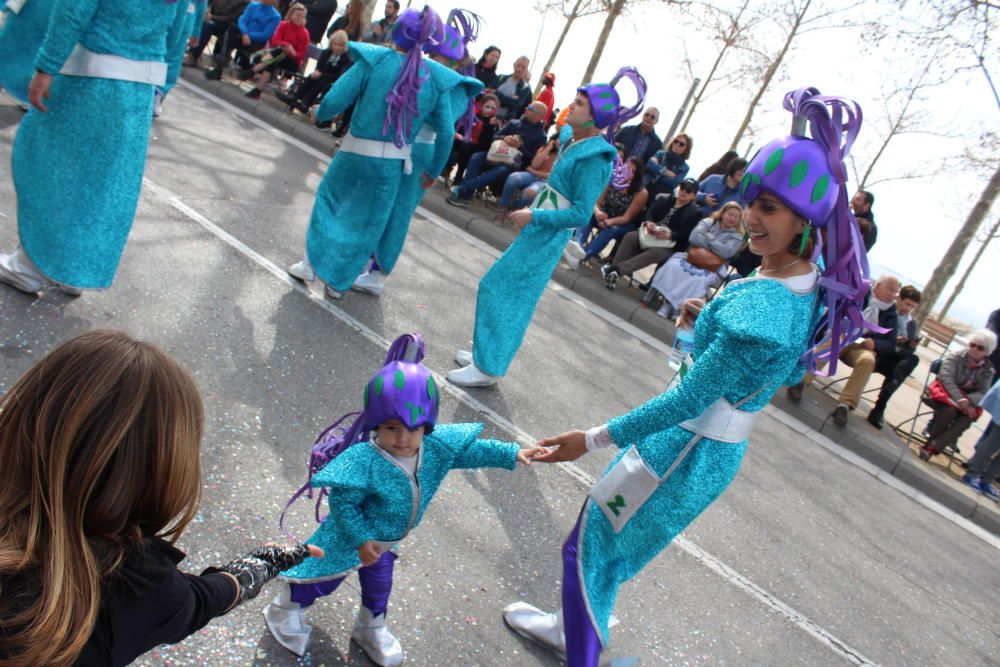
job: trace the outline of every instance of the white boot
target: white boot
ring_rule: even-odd
[[[449,371],[446,376],[448,381],[459,386],[468,387],[488,387],[496,384],[499,378],[481,371],[470,359],[470,364],[460,369]]]
[[[21,248],[9,255],[0,254],[0,283],[5,283],[20,291],[31,294],[37,294],[52,283],[30,260]]]
[[[547,613],[529,604],[522,602],[517,602],[509,605],[504,609],[503,617],[508,626],[518,634],[546,648],[565,660],[566,656],[566,645],[562,609],[558,610],[554,613]]]
[[[343,293],[335,289],[328,285],[326,285],[325,290],[326,297],[331,299],[338,300],[342,297]]]
[[[380,271],[373,270],[362,274],[358,277],[351,287],[353,290],[371,295],[378,296],[384,288],[386,280],[386,275]]]
[[[307,257],[291,266],[286,271],[293,277],[306,282],[310,282],[316,280],[316,274]]]
[[[276,641],[289,650],[299,656],[304,655],[308,646],[312,630],[312,626],[306,621],[306,611],[297,603],[291,600],[291,592],[290,585],[284,581],[279,592],[272,601],[264,608],[263,613],[267,627]]]
[[[403,663],[403,652],[400,642],[388,629],[385,622],[385,614],[381,614],[377,617],[373,616],[372,612],[362,605],[359,611],[351,637],[365,652],[371,660],[382,667],[395,667]]]
[[[472,351],[458,350],[454,357],[454,361],[460,366],[464,367],[474,363]]]
[[[154,93],[153,116],[154,118],[158,118],[162,114],[163,102],[166,96],[157,88]]]
[[[567,262],[571,269],[575,271],[579,268],[581,261],[580,259],[574,256],[569,252],[569,248],[567,247],[563,254],[563,259]]]

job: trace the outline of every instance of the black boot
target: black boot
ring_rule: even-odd
[[[866,417],[867,421],[874,427],[878,429],[882,429],[884,425],[884,410],[880,408],[876,405]]]

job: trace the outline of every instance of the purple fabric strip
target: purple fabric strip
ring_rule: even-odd
[[[291,594],[290,599],[294,602],[298,603],[302,608],[306,608],[312,605],[316,599],[329,595],[334,592],[345,579],[347,577],[341,577],[331,580],[304,584],[296,583],[290,583]]]
[[[391,551],[386,551],[374,565],[363,567],[359,570],[358,575],[361,587],[362,603],[375,617],[387,613],[388,602],[392,589],[394,565],[397,555]]]
[[[563,546],[563,583],[562,596],[567,657],[567,667],[597,667],[602,649],[601,635],[593,626],[586,602],[584,585],[580,578],[579,549],[581,525],[585,518],[584,513],[588,504],[585,504],[572,531]]]

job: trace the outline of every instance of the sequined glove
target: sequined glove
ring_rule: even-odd
[[[293,546],[261,546],[219,568],[209,568],[213,571],[225,572],[233,576],[239,584],[239,590],[234,607],[257,596],[265,584],[283,571],[301,563],[310,553],[307,545],[299,543]]]

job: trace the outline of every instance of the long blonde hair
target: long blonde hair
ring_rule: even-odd
[[[199,453],[204,421],[203,404],[192,378],[173,359],[155,347],[115,331],[92,331],[66,342],[29,369],[0,400],[0,582],[0,614],[5,632],[0,635],[0,666],[72,665],[91,636],[100,609],[101,585],[120,568],[127,550],[137,547],[144,537],[159,536],[174,542],[194,516],[200,499],[201,478]],[[11,598],[8,584],[17,577],[34,583],[29,603]]]

